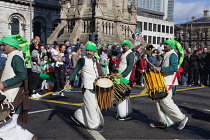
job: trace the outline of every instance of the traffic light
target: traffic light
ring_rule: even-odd
[[[90,41],[94,42],[95,38],[94,33],[90,33],[89,36],[89,41]]]
[[[97,44],[98,42],[98,34],[96,33],[94,34],[95,38],[94,36],[95,40],[94,42]]]

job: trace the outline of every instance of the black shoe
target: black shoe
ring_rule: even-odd
[[[123,121],[129,120],[132,118],[129,116],[121,118],[122,117],[117,116],[116,119],[119,120],[125,120]]]
[[[81,126],[84,126],[73,116],[71,116],[71,119],[76,123]]]
[[[165,129],[167,128],[167,125],[161,122],[157,122],[153,123],[150,123],[150,127],[156,128]]]
[[[95,131],[102,132],[103,131],[103,127],[101,126],[97,127],[99,128],[94,129]]]

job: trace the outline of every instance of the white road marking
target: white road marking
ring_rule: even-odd
[[[29,112],[28,114],[31,114],[43,112],[54,110],[55,109],[44,109],[46,110],[41,110]]]
[[[92,130],[86,130],[97,140],[106,140],[99,132]]]
[[[106,140],[99,132],[92,130],[86,130],[97,140]],[[32,114],[44,112],[49,111],[55,110],[53,109],[44,109],[46,110],[41,110],[29,112],[28,114]]]

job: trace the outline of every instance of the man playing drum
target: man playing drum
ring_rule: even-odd
[[[153,124],[151,122],[150,126],[153,127],[162,128],[164,129],[178,122],[178,129],[180,130],[184,128],[188,120],[188,117],[187,117],[182,113],[178,107],[174,102],[172,99],[172,91],[171,87],[175,85],[178,85],[176,74],[176,73],[178,70],[178,57],[175,51],[174,50],[176,46],[175,40],[171,39],[164,41],[164,49],[166,53],[165,54],[163,60],[161,64],[161,67],[155,67],[154,71],[157,72],[161,72],[164,77],[165,82],[168,88],[169,87],[170,87],[168,90],[169,93],[167,97],[163,99],[158,100],[156,106],[157,104],[158,114],[158,120],[157,122]]]
[[[18,50],[19,41],[16,37],[20,35],[6,35],[8,36],[4,36],[1,40],[0,43],[2,43],[3,49],[5,54],[7,54],[7,58],[4,70],[1,79],[0,86],[0,90],[2,90],[2,94],[5,95],[9,102],[13,102],[17,94],[22,83],[26,78],[27,76],[24,61],[22,52]],[[18,123],[17,125],[17,120],[19,115],[21,106],[19,106],[19,107],[13,115],[7,122],[0,124],[0,139],[9,140],[35,140],[38,138],[24,128],[22,128]]]
[[[121,74],[116,77],[118,78],[124,77],[128,80],[130,79],[131,73],[134,63],[134,55],[131,49],[131,42],[127,40],[124,40],[121,45],[123,49],[122,56],[121,54],[119,66],[119,71],[123,71],[122,72]],[[117,117],[115,117],[119,120],[129,120],[131,118],[130,115],[132,113],[132,109],[129,96],[124,101],[120,102],[117,103]]]
[[[84,105],[75,112],[73,117],[72,118],[75,122],[83,126],[88,129],[99,131],[103,131],[104,120],[99,107],[97,101],[95,94],[93,90],[93,84],[96,78],[99,76],[97,66],[97,61],[94,57],[94,55],[96,51],[96,44],[90,41],[88,43],[87,41],[85,48],[86,52],[86,56],[82,58],[79,59],[76,66],[68,80],[64,88],[69,88],[69,86],[70,82],[74,79],[76,75],[81,69],[82,72],[84,85],[83,89],[84,95],[83,101],[84,99]]]

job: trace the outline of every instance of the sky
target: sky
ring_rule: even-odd
[[[177,23],[183,23],[191,20],[192,16],[195,16],[196,18],[197,19],[203,17],[203,11],[208,9],[210,11],[210,0],[174,0],[175,3],[174,8],[174,22]],[[210,16],[210,12],[207,14]]]

